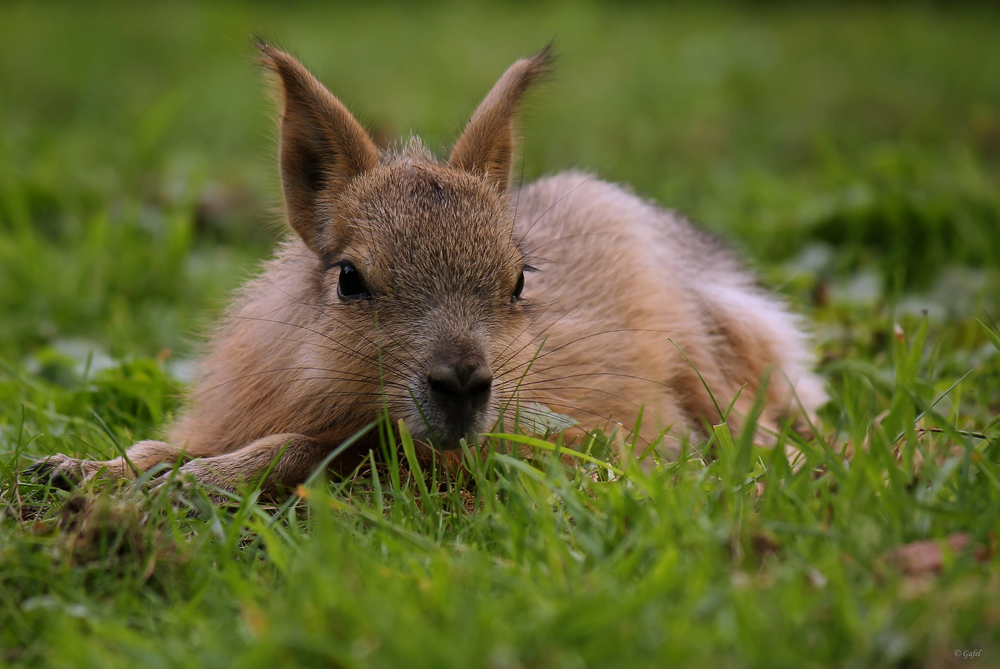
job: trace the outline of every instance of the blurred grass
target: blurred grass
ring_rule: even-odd
[[[594,170],[607,179],[622,181],[724,234],[758,261],[771,265],[822,249],[810,271],[826,281],[875,267],[885,285],[927,290],[950,264],[997,269],[999,253],[996,189],[1000,151],[1000,48],[995,45],[995,16],[979,10],[784,8],[755,12],[721,6],[672,8],[584,5],[383,7],[365,10],[304,4],[282,9],[265,5],[215,6],[169,3],[130,12],[117,5],[7,4],[1,10],[0,76],[5,85],[0,105],[0,309],[13,315],[0,326],[0,348],[8,354],[57,336],[90,336],[121,352],[190,348],[183,337],[263,252],[277,227],[272,112],[259,71],[250,64],[250,32],[261,31],[290,46],[381,136],[398,137],[415,130],[442,151],[494,79],[512,60],[555,38],[561,57],[556,79],[535,95],[525,126],[525,179],[571,167]]]
[[[580,3],[333,6],[322,4],[203,4],[5,3],[0,6],[0,661],[42,665],[535,666],[947,666],[955,649],[985,647],[984,667],[998,658],[996,574],[1000,352],[976,317],[995,333],[1000,281],[1000,14],[988,8],[679,5],[671,7]],[[807,461],[793,472],[781,448],[764,452],[736,434],[733,453],[717,444],[715,460],[687,459],[652,474],[631,466],[623,480],[608,481],[607,470],[562,471],[557,460],[490,456],[465,490],[419,486],[405,462],[345,489],[309,488],[307,502],[278,516],[249,491],[237,509],[219,511],[196,493],[181,510],[140,492],[83,506],[15,477],[30,458],[55,451],[106,457],[155,431],[175,413],[198,341],[231,290],[264,258],[279,231],[272,106],[249,49],[251,32],[262,32],[295,51],[381,138],[417,133],[442,154],[489,86],[510,62],[555,38],[560,57],[556,78],[534,94],[524,124],[524,179],[576,166],[622,182],[722,234],[818,325],[816,335],[833,400],[824,411],[820,440],[799,444]],[[909,577],[885,565],[884,554],[902,543],[966,532],[987,555],[950,553],[940,576]]]

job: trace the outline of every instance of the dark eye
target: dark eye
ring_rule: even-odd
[[[350,263],[345,262],[341,266],[341,270],[337,286],[338,296],[343,300],[351,300],[371,297],[370,293],[359,271]]]
[[[520,299],[524,286],[524,271],[522,270],[520,274],[514,290],[512,294],[511,301],[514,302]]]

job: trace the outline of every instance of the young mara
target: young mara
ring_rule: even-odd
[[[503,422],[510,429],[523,407],[537,403],[577,420],[580,429],[618,423],[632,427],[643,408],[638,444],[647,444],[667,429],[666,446],[696,437],[735,399],[731,422],[745,418],[765,378],[767,403],[758,424],[774,428],[785,418],[812,413],[825,399],[820,381],[810,370],[809,346],[800,322],[778,298],[758,288],[753,276],[712,239],[677,215],[584,173],[563,173],[520,188],[511,183],[515,115],[525,90],[545,73],[551,61],[549,49],[512,64],[481,103],[444,162],[411,140],[403,150],[380,150],[348,110],[291,56],[263,42],[257,48],[281,88],[280,170],[289,235],[260,275],[243,286],[213,335],[190,404],[161,440],[136,443],[124,458],[93,462],[55,454],[32,467],[61,481],[87,479],[100,473],[127,478],[158,463],[185,461],[180,471],[202,482],[232,489],[240,481],[259,481],[267,491],[280,491],[305,480],[340,444],[373,420],[385,405],[394,424],[401,419],[414,437],[447,451]],[[349,471],[374,444],[362,439],[330,464],[333,470]]]

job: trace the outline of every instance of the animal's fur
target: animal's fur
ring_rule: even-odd
[[[282,84],[280,163],[287,218],[294,232],[260,274],[240,290],[213,338],[188,409],[160,441],[140,442],[127,453],[137,471],[182,457],[190,459],[181,470],[204,482],[229,487],[261,476],[274,463],[263,485],[272,491],[299,483],[335,448],[374,418],[384,399],[394,420],[403,419],[414,436],[452,446],[465,433],[488,431],[503,414],[509,427],[518,406],[534,401],[575,418],[583,428],[613,421],[633,426],[641,405],[646,407],[640,437],[646,443],[668,427],[671,440],[683,440],[719,419],[714,401],[725,407],[738,396],[732,421],[745,416],[766,373],[771,372],[762,424],[769,427],[802,409],[808,414],[825,400],[820,381],[811,373],[809,347],[800,322],[779,299],[763,291],[728,252],[680,217],[641,200],[623,188],[575,172],[545,178],[516,192],[510,189],[514,114],[524,91],[549,65],[548,49],[510,67],[477,110],[446,163],[436,159],[414,141],[402,152],[380,151],[346,109],[291,56],[262,43],[262,61]],[[493,377],[483,407],[449,414],[433,387],[433,368],[451,372],[462,365]],[[110,475],[128,477],[136,473],[121,458],[107,462],[81,461],[57,454],[45,466],[56,474],[93,476],[104,466]],[[338,296],[339,263],[353,263],[372,297],[346,300]],[[357,453],[348,453],[333,465],[342,471],[354,466]],[[520,300],[513,297],[524,268],[529,270]]]

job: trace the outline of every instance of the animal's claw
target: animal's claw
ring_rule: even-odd
[[[30,478],[37,481],[46,481],[53,487],[66,491],[70,491],[77,487],[76,482],[71,478],[66,470],[66,462],[61,460],[66,457],[57,455],[37,461],[25,468],[24,473]]]
[[[39,460],[30,465],[22,472],[31,478],[36,478],[41,475],[43,476],[55,467],[46,460]]]

